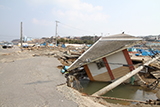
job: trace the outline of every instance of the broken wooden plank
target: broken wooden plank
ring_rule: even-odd
[[[68,55],[64,54],[65,57],[70,58],[78,58],[80,56],[78,55]]]
[[[80,52],[70,50],[69,53],[70,51],[71,55],[79,55],[80,57],[81,53],[78,53]]]
[[[160,69],[160,67],[158,63],[151,63],[150,66],[152,67],[156,67],[154,68]]]
[[[144,101],[135,100],[129,99],[119,98],[113,97],[101,96],[97,96],[87,95],[83,95],[85,96],[99,98],[107,99],[116,100],[122,101],[133,102],[142,103],[146,104],[148,102]]]
[[[142,62],[143,60],[146,61],[151,60],[151,58],[147,56],[131,56],[131,60],[133,61]]]
[[[160,71],[152,71],[154,72],[150,72],[156,79],[160,78]]]
[[[98,96],[103,95],[114,88],[121,84],[123,82],[130,78],[134,75],[136,74],[144,68],[144,66],[147,66],[151,63],[158,59],[160,56],[156,56],[158,57],[154,58],[147,62],[143,65],[137,68],[131,72],[125,75],[119,79],[107,86],[103,88],[97,92],[92,95],[94,96]]]

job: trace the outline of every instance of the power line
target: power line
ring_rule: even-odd
[[[17,37],[0,37],[1,38],[19,38]]]
[[[12,36],[4,35],[0,35],[1,39],[3,36],[4,38],[13,37],[20,37],[18,36]]]
[[[77,28],[63,23],[59,22],[61,24],[68,27],[81,31],[89,32],[93,33],[95,32],[85,30],[83,29]]]

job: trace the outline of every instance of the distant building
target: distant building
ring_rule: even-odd
[[[146,36],[145,39],[147,41],[156,41],[160,40],[160,35],[148,35],[150,36]]]
[[[81,38],[79,37],[74,37],[75,40],[79,40]]]
[[[20,39],[15,39],[11,41],[14,45],[18,45],[19,42],[20,44]]]
[[[33,40],[32,37],[23,36],[23,42],[32,41]]]
[[[66,37],[62,38],[65,40],[69,40],[70,39]]]
[[[33,40],[32,37],[27,37],[27,41],[32,41]]]

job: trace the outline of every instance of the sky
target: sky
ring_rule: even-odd
[[[62,37],[71,36],[85,36],[89,35],[106,36],[110,35],[117,34],[124,32],[131,35],[135,36],[160,35],[160,0],[0,0],[0,41],[4,40],[9,41],[15,39],[19,39],[21,35],[21,22],[23,22],[23,36],[31,37],[34,38],[38,38],[55,36],[56,28],[56,21],[59,21],[57,28],[57,34]]]

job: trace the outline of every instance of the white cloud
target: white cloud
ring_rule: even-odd
[[[69,19],[70,20],[76,21],[76,20],[91,21],[107,21],[108,15],[101,13],[93,13],[91,14],[83,13],[79,11],[76,11],[72,10],[74,11],[69,11],[63,12],[59,10],[58,12],[57,10],[57,13],[58,15]]]
[[[52,4],[57,6],[58,7],[68,9],[81,10],[89,12],[94,11],[101,11],[103,9],[102,6],[94,6],[91,4],[84,2],[79,1],[81,0],[26,0],[26,2],[27,2],[31,5],[45,5]]]
[[[53,26],[54,22],[52,21],[43,20],[39,20],[35,18],[33,18],[32,21],[33,24],[41,25],[48,26]]]
[[[74,10],[86,12],[103,11],[101,10],[103,9],[102,6],[94,6],[91,4],[84,2],[79,1],[81,0],[58,0],[57,2],[53,2],[55,3],[59,4],[57,5],[68,10]]]
[[[45,6],[43,5],[49,6],[47,5],[51,5],[55,6],[51,9],[53,10],[49,10],[52,16],[49,17],[53,17],[53,21],[54,22],[50,22],[46,20],[36,20],[39,18],[33,18],[33,20],[32,20],[34,24],[44,25],[47,26],[51,23],[54,25],[55,23],[54,21],[57,20],[63,23],[68,24],[77,28],[88,29],[92,29],[92,31],[97,30],[102,30],[97,28],[99,28],[103,26],[101,25],[105,25],[108,21],[109,16],[103,11],[103,7],[98,5],[94,5],[90,3],[79,1],[81,0],[32,0],[30,1],[32,5],[36,5],[36,8],[41,5]]]
[[[104,21],[107,22],[108,14],[107,16],[104,12],[103,14],[103,7],[101,6],[94,6],[91,4],[87,4],[89,3],[82,2],[79,0],[59,0],[59,1],[55,3],[59,4],[57,9],[56,7],[55,9],[55,6],[52,10],[52,14],[55,16],[56,16],[60,17],[58,18],[65,17],[65,19],[72,20],[74,21],[75,20],[92,21],[100,21],[100,20],[104,22]]]
[[[98,12],[102,11],[103,8],[100,6],[95,6],[95,8],[92,4],[84,3],[86,2],[78,4],[80,6],[80,10],[86,11],[89,12],[100,11]]]
[[[35,18],[33,18],[32,21],[34,24],[38,24],[40,22]]]
[[[102,20],[100,19],[106,20],[107,16],[107,15],[103,13],[103,7],[101,6],[94,6],[91,4],[84,2],[83,2],[79,0],[27,0],[27,2],[33,5],[45,5],[52,4],[56,6],[52,9],[52,14],[55,15],[63,16],[67,16],[69,17],[65,17],[70,19],[72,17],[74,20],[74,16],[76,18],[80,16],[83,20],[84,19],[83,17],[89,17],[91,20],[90,16],[91,17],[95,20],[97,19],[98,20]],[[85,18],[87,19],[89,18]],[[70,15],[72,16],[69,16]]]

